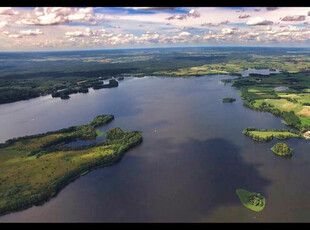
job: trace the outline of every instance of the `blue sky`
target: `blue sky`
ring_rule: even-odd
[[[98,49],[158,47],[191,46],[223,46],[227,45],[246,46],[310,46],[310,7],[188,7],[89,7],[85,8],[67,7],[27,7],[23,8],[5,7],[0,7],[0,50],[5,51],[22,51]]]

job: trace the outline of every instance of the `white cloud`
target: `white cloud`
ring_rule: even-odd
[[[274,23],[271,21],[269,21],[261,17],[257,17],[253,18],[249,20],[248,20],[246,24],[250,26],[268,25],[272,25]]]
[[[12,33],[8,31],[4,31],[2,32],[10,38],[20,38],[34,36],[41,35],[44,33],[41,30],[37,29],[33,30],[22,30],[18,32],[14,32]]]
[[[185,36],[190,36],[191,34],[191,33],[184,31],[185,32],[181,32],[179,35],[180,37]]]
[[[201,26],[206,27],[219,27],[219,26],[228,24],[230,22],[227,20],[225,21],[224,21],[217,23],[212,23],[208,22],[210,23],[205,23],[201,24]]]
[[[72,22],[81,22],[95,24],[101,23],[105,20],[103,15],[98,15],[93,12],[93,8],[87,7],[89,8],[77,8],[55,7],[37,7],[30,13],[26,14],[24,18],[19,21],[19,23],[27,25],[35,25],[40,26],[55,25],[64,24]]]
[[[0,7],[0,15],[18,15],[19,13],[11,8],[12,7]]]
[[[175,19],[180,20],[184,20],[188,18],[189,17],[195,18],[199,18],[200,17],[200,13],[197,10],[193,9],[191,10],[186,14],[178,14],[171,16],[165,19],[169,20],[173,20]]]
[[[38,29],[34,30],[23,30],[19,32],[21,35],[26,36],[39,35],[44,33],[40,30]]]
[[[0,28],[5,27],[7,24],[7,22],[5,21],[1,21],[0,24]]]
[[[193,9],[189,11],[188,16],[191,17],[196,18],[200,17],[200,14],[197,10]]]

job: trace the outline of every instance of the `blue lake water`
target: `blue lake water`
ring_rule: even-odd
[[[217,75],[194,78],[169,78],[161,77],[125,78],[117,88],[90,90],[88,94],[73,94],[69,100],[63,100],[46,96],[29,100],[0,105],[0,141],[3,142],[10,138],[49,131],[90,122],[95,116],[103,114],[115,114],[115,120],[98,130],[102,132],[117,126],[127,131],[142,130],[144,140],[142,144],[126,153],[120,162],[112,166],[97,169],[67,185],[56,197],[41,205],[0,217],[0,222],[174,222],[310,222],[310,153],[310,142],[303,139],[292,139],[285,141],[296,152],[291,159],[284,159],[273,154],[270,149],[277,141],[265,143],[256,143],[242,134],[242,130],[250,125],[260,128],[286,128],[279,118],[267,113],[253,111],[243,106],[242,101],[230,84],[224,84],[219,80],[233,77]],[[242,206],[235,192],[239,187],[265,195],[267,201],[265,209],[258,214]],[[234,97],[238,100],[233,103],[222,103],[221,98]]]

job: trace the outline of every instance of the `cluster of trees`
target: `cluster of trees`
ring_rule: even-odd
[[[227,102],[231,103],[237,100],[234,98],[224,98],[223,97],[222,102]]]
[[[0,92],[0,104],[4,103],[8,103],[17,101],[29,99],[33,98],[38,97],[40,96],[40,92],[36,90],[21,89],[13,88],[2,88]]]
[[[271,149],[273,152],[279,155],[284,156],[291,156],[293,152],[293,149],[288,147],[287,144],[283,143],[278,143],[274,145]]]
[[[249,203],[254,206],[264,206],[264,197],[259,193],[254,193],[256,192],[252,193],[249,196]]]
[[[118,83],[115,79],[111,79],[108,84],[104,84],[102,83],[104,82],[100,81],[93,83],[91,87],[95,90],[105,88],[109,88],[118,87]]]
[[[110,122],[114,119],[114,115],[110,114],[112,115],[100,115],[94,118],[92,122],[89,124],[95,128],[106,124]]]
[[[301,122],[299,117],[292,111],[288,112],[284,111],[281,114],[281,118],[282,116],[286,124],[290,126],[297,127],[299,130],[301,127]]]
[[[124,133],[119,127],[115,127],[115,128],[110,129],[107,133],[106,135],[109,140],[122,139],[124,137]]]
[[[78,84],[80,86],[76,86],[77,83],[72,84],[71,86],[65,89],[59,90],[52,92],[52,97],[57,98],[55,97],[59,97],[62,99],[68,99],[71,97],[68,95],[72,94],[81,93],[88,93],[89,91],[88,87],[89,88],[93,88],[95,90],[105,88],[109,88],[116,87],[118,86],[118,82],[114,79],[109,80],[109,83],[104,85],[102,80],[107,78],[106,76],[105,78],[86,80],[85,80]]]

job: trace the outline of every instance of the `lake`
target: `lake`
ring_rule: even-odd
[[[272,74],[280,73],[280,70],[276,69],[277,70],[263,69],[250,69],[249,67],[249,69],[239,72],[243,78],[244,77],[250,76],[250,74],[269,75]]]
[[[117,88],[90,90],[88,94],[75,94],[68,100],[45,96],[29,100],[0,105],[0,141],[3,142],[10,138],[50,131],[90,122],[95,116],[103,114],[115,114],[115,119],[105,127],[99,128],[102,133],[117,125],[126,131],[141,130],[144,138],[143,143],[127,152],[120,162],[112,166],[97,169],[67,185],[56,197],[41,205],[0,217],[0,222],[310,222],[310,165],[309,141],[302,139],[292,139],[285,141],[295,152],[292,158],[287,159],[274,155],[270,149],[277,141],[265,143],[256,143],[242,134],[242,130],[250,125],[259,128],[286,128],[279,118],[267,113],[253,111],[243,106],[242,101],[230,84],[224,84],[220,80],[234,77],[220,75],[193,78],[169,78],[161,77],[125,78]],[[266,207],[262,212],[256,213],[242,206],[234,190],[239,188],[261,193],[266,199]],[[236,97],[236,103],[222,103],[221,99],[226,97]]]

